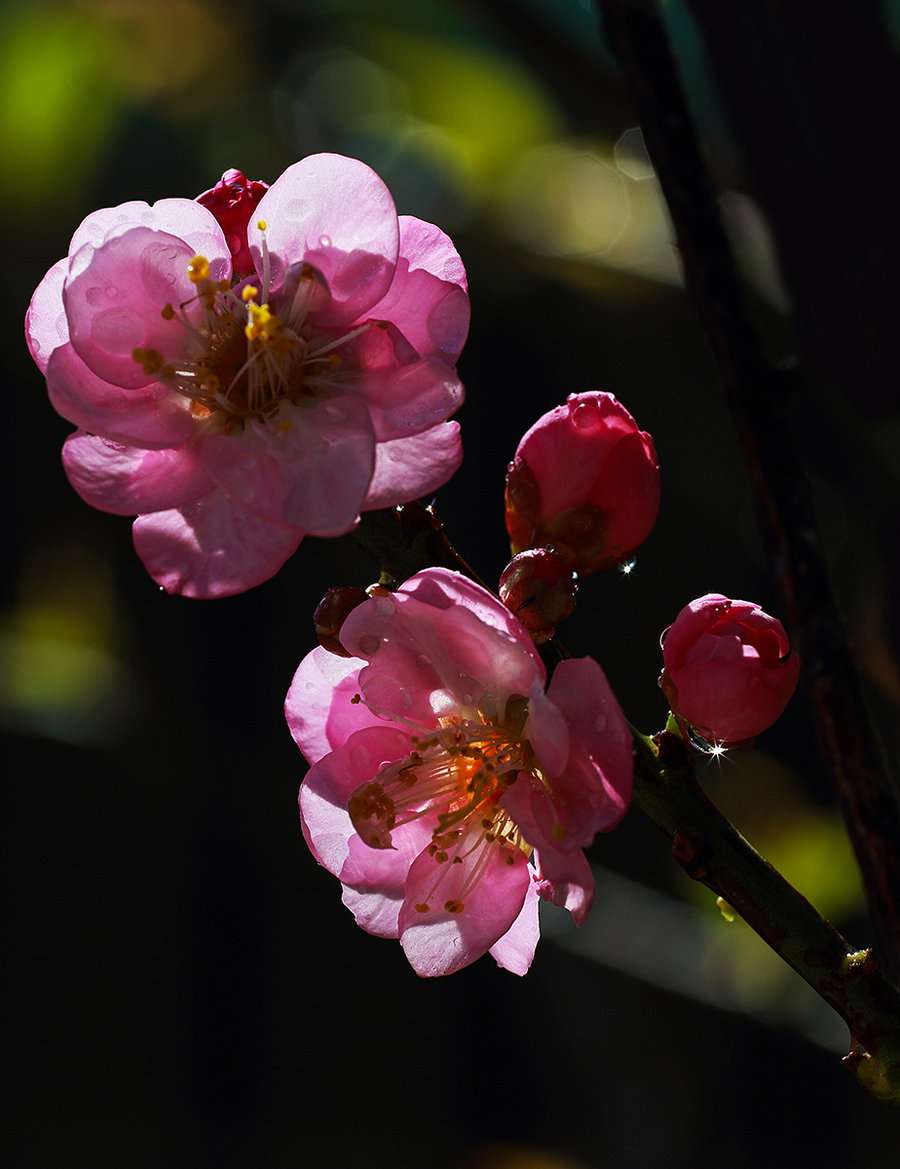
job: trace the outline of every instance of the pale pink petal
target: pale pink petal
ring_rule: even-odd
[[[492,946],[488,951],[500,967],[523,977],[530,967],[540,934],[539,917],[538,913],[540,900],[537,883],[531,879],[521,911],[509,931]]]
[[[432,428],[457,410],[464,401],[464,388],[454,368],[435,358],[427,357],[409,364],[368,372],[360,380],[360,391],[364,394],[379,442],[409,436]]]
[[[400,244],[397,268],[390,288],[382,300],[370,309],[368,315],[375,319],[389,321],[398,328],[420,356],[433,355],[453,365],[462,349],[469,329],[470,303],[466,291],[465,272],[460,258],[450,239],[436,226],[405,215],[400,220]]]
[[[440,609],[405,593],[410,582],[395,594],[370,600],[352,611],[342,626],[341,641],[351,654],[371,661],[359,676],[361,693],[374,710],[387,715],[415,720],[425,726],[434,726],[440,717],[468,708],[468,717],[476,717],[476,708],[486,695],[502,707],[509,694],[528,694],[534,679],[544,671],[529,639],[528,646],[486,625],[476,614],[460,605]],[[418,588],[424,592],[427,578],[421,577]],[[479,589],[482,596],[490,601],[490,595]],[[437,589],[438,581],[429,582]]]
[[[451,609],[458,606],[474,614],[481,622],[513,639],[525,650],[538,667],[541,679],[546,676],[540,656],[527,632],[522,625],[498,599],[484,588],[458,572],[442,568],[432,568],[411,577],[399,588],[398,592],[414,597],[419,601],[439,609]],[[528,690],[519,692],[526,695],[530,690],[530,683]]]
[[[263,423],[252,419],[240,433],[212,435],[201,440],[201,457],[208,472],[217,483],[244,506],[270,521],[286,523],[313,535],[330,536],[346,533],[357,522],[374,467],[374,438],[365,405],[357,398],[347,396],[296,406],[286,402],[275,417]]]
[[[285,715],[292,737],[310,763],[314,764],[330,751],[344,743],[354,731],[372,723],[375,719],[363,704],[350,701],[358,691],[357,673],[365,663],[359,659],[338,656],[318,646],[305,656],[295,672],[285,700]]]
[[[377,443],[375,450],[375,466],[369,489],[361,509],[365,511],[379,509],[410,501],[430,494],[446,483],[461,465],[462,451],[458,422],[446,422],[414,436]]]
[[[563,852],[542,844],[537,855],[538,865],[538,887],[545,898],[554,904],[569,911],[578,926],[582,925],[587,917],[593,901],[595,886],[593,875],[583,851]]]
[[[303,159],[287,169],[264,195],[248,227],[248,238],[258,273],[264,274],[263,238],[269,253],[273,285],[277,285],[290,265],[303,259],[316,267],[325,278],[333,299],[321,323],[329,325],[348,323],[368,315],[368,310],[384,296],[390,285],[398,254],[399,230],[394,203],[385,184],[368,166],[356,160],[332,154],[317,154]],[[264,231],[258,227],[260,220],[267,225]]]
[[[84,219],[74,234],[69,249],[69,256],[73,256],[86,242],[97,248],[108,239],[121,234],[133,227],[145,227],[170,234],[186,242],[195,254],[199,254],[209,261],[211,280],[229,279],[231,272],[230,253],[220,226],[210,211],[192,199],[178,198],[167,198],[150,205],[141,201],[132,201],[114,207],[95,210]]]
[[[399,917],[400,940],[407,957],[417,974],[426,977],[450,974],[468,965],[484,954],[510,930],[520,913],[531,883],[530,868],[522,851],[488,846],[489,857],[483,857],[481,848],[465,850],[465,833],[457,855],[463,859],[458,865],[449,861],[440,865],[426,849],[412,864],[406,883],[406,895]],[[480,876],[469,889],[475,864],[482,866]],[[455,912],[448,906],[462,906]]]
[[[394,727],[383,724],[379,727],[369,727],[353,733],[346,742],[322,758],[310,769],[300,789],[299,805],[304,836],[319,863],[339,877],[344,873],[350,854],[349,841],[356,833],[347,810],[348,798],[359,785],[374,779],[383,762],[405,757],[410,748],[409,735]],[[362,845],[370,856],[372,866],[379,872],[386,856],[389,864],[395,850],[375,850]],[[364,872],[357,861],[346,875],[358,881]],[[411,857],[407,857],[406,866],[410,863]]]
[[[102,379],[125,388],[137,388],[154,380],[133,357],[134,348],[157,349],[169,360],[186,350],[188,340],[179,319],[164,320],[160,312],[167,303],[178,305],[196,300],[196,289],[188,277],[188,266],[195,253],[188,244],[172,235],[137,226],[120,235],[115,235],[97,247],[87,243],[72,257],[63,292],[72,345],[85,364]]]
[[[407,876],[412,863],[429,845],[434,824],[433,819],[428,825],[419,820],[392,830],[393,848],[384,850],[373,850],[356,835],[350,836],[347,860],[339,874],[343,887],[342,899],[362,928],[376,936],[399,938],[399,915],[404,901]]]
[[[180,445],[194,436],[195,424],[185,401],[158,384],[131,390],[112,385],[96,375],[82,362],[69,343],[53,351],[45,372],[49,398],[54,408],[61,416],[87,432],[101,435],[113,441],[155,449]]]
[[[49,270],[33,295],[25,319],[26,338],[30,352],[41,371],[46,372],[51,353],[69,341],[69,330],[62,298],[63,286],[68,269],[68,258],[60,261]]]
[[[74,488],[85,501],[102,510],[119,514],[138,514],[169,509],[195,500],[213,489],[214,485],[197,458],[196,446],[189,443],[179,447],[160,450],[150,450],[126,446],[85,432],[77,432],[65,442],[62,454],[64,468]]]
[[[259,584],[273,576],[300,544],[303,533],[296,529],[271,523],[252,513],[219,490],[214,490],[202,498],[181,508],[138,516],[133,528],[135,548],[153,578],[169,592],[196,598],[211,598],[233,595]]]

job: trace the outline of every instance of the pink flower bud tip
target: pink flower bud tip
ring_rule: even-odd
[[[755,736],[771,726],[782,713],[797,685],[800,661],[791,650],[783,625],[750,602],[729,599],[719,594],[708,594],[688,604],[661,637],[664,666],[659,682],[674,715],[707,742],[719,748],[750,745]]]

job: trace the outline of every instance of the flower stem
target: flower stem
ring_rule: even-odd
[[[689,748],[681,737],[666,731],[651,739],[632,728],[635,746],[635,775],[634,802],[671,840],[673,856],[687,873],[726,901],[792,969],[796,971],[847,1023],[851,1037],[851,1051],[844,1061],[869,1094],[885,1102],[900,1105],[900,999],[883,974],[871,950],[857,950],[752,847],[714,805],[697,782]]]

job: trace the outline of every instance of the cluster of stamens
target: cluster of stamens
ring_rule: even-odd
[[[188,263],[187,274],[197,294],[177,307],[168,302],[160,312],[164,320],[176,322],[185,334],[175,346],[180,355],[170,358],[157,349],[135,348],[132,355],[145,373],[190,401],[192,412],[198,421],[215,416],[227,433],[250,417],[265,421],[277,413],[284,402],[298,403],[340,389],[341,355],[335,351],[360,334],[368,325],[355,328],[341,336],[325,335],[316,337],[307,320],[313,304],[325,293],[320,277],[305,263],[288,272],[277,296],[277,313],[269,302],[269,256],[264,244],[262,290],[251,284],[233,288],[227,280],[213,281],[207,258],[197,255]]]
[[[501,796],[523,770],[537,775],[534,758],[527,743],[511,737],[509,729],[470,720],[455,720],[428,735],[411,737],[412,751],[403,760],[385,765],[374,779],[358,787],[349,799],[348,810],[356,831],[368,846],[379,849],[392,848],[391,832],[400,826],[426,817],[437,822],[427,849],[438,870],[425,900],[415,906],[420,913],[430,912],[447,868],[470,861],[470,870],[459,894],[442,902],[445,912],[462,913],[468,896],[499,849],[506,864],[515,865],[517,852],[529,856],[532,849],[501,805]]]

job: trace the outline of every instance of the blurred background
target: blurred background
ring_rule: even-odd
[[[97,1169],[315,1165],[327,1169],[617,1169],[875,1164],[897,1150],[897,1115],[867,1100],[841,1065],[846,1029],[739,921],[729,923],[671,861],[665,839],[637,811],[593,848],[599,894],[583,930],[550,912],[531,972],[521,980],[484,960],[445,981],[416,980],[397,945],[364,935],[341,904],[337,882],[314,863],[300,836],[295,797],[305,766],[284,725],[281,704],[297,663],[313,644],[312,609],[330,584],[370,584],[376,568],[351,539],[306,542],[274,580],[238,598],[198,603],[160,593],[132,551],[129,520],[92,511],[66,484],[58,454],[71,426],[55,415],[21,337],[29,295],[92,208],[203,191],[231,166],[270,182],[300,156],[327,149],[363,158],[386,179],[400,210],[436,222],[452,235],[468,267],[474,319],[460,369],[469,397],[459,416],[467,459],[435,501],[450,537],[483,577],[495,582],[507,559],[502,498],[505,470],[523,430],[572,391],[612,390],[656,441],[663,478],[662,513],[632,572],[589,579],[562,637],[573,652],[598,657],[632,722],[650,732],[664,724],[658,636],[686,602],[710,590],[746,598],[783,617],[759,547],[745,472],[705,339],[684,288],[665,207],[620,73],[604,46],[589,2],[546,0],[256,0],[36,0],[0,5],[0,201],[14,290],[3,318],[2,375],[7,400],[0,607],[0,717],[3,734],[2,814],[4,1147],[16,1169],[83,1162]],[[887,754],[897,763],[900,695],[895,607],[900,405],[871,380],[851,386],[824,370],[810,377],[796,417],[843,612]],[[716,760],[704,769],[706,788],[758,848],[860,947],[872,942],[855,870],[799,696],[753,751]],[[796,326],[754,177],[688,6],[665,8],[751,302],[773,357],[792,359]],[[878,255],[897,226],[881,216],[887,147],[818,119],[823,172],[871,209],[820,232],[813,260],[827,269],[861,225]],[[861,61],[823,54],[822,67],[840,94],[852,90]],[[897,5],[878,9],[887,55]],[[787,132],[780,144],[791,158],[811,141]]]

